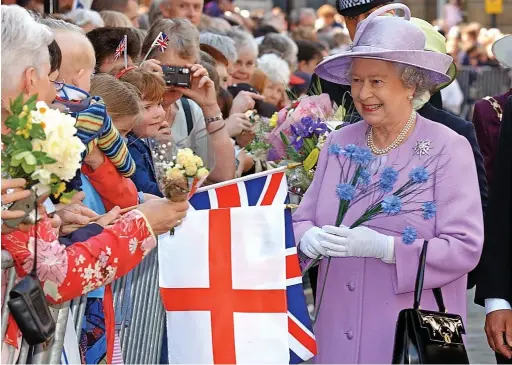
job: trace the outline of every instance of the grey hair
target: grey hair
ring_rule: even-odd
[[[241,50],[245,48],[249,48],[254,54],[258,55],[258,46],[252,34],[240,27],[233,27],[227,34],[234,42],[238,54]]]
[[[76,32],[86,35],[83,29],[76,25],[61,19],[49,18],[41,18],[43,19],[39,19],[39,22],[54,31],[59,31],[60,30]]]
[[[39,23],[30,15],[28,11],[21,7],[16,5],[1,5],[1,81],[2,91],[6,90],[14,90],[19,83],[19,79],[27,68],[34,67],[40,74],[42,64],[50,62],[48,46],[54,39],[53,33],[48,27]]]
[[[149,26],[151,27],[155,21],[156,21],[162,18],[162,13],[160,7],[161,3],[162,5],[163,0],[153,0],[151,3],[149,10],[148,15]]]
[[[147,34],[142,47],[142,54],[146,54],[150,50],[151,46],[158,35],[161,32],[165,33],[169,38],[168,48],[174,50],[182,58],[198,60],[199,58],[199,32],[195,26],[187,19],[160,19],[153,24]],[[154,55],[161,53],[156,46],[150,54],[149,57],[156,56]]]
[[[236,63],[238,56],[234,41],[228,37],[212,33],[201,33],[200,36],[200,43],[209,45],[213,47],[223,54],[230,63]]]
[[[407,65],[398,63],[397,62],[396,67],[398,71],[398,74],[404,84],[408,88],[416,88],[413,97],[413,104],[421,102],[425,99],[425,94],[435,90],[437,84],[431,80],[426,71],[417,67]]]
[[[295,25],[299,24],[303,17],[307,16],[311,16],[315,18],[316,18],[316,11],[312,8],[301,8],[299,9],[294,9],[290,14],[290,23]]]
[[[109,10],[103,10],[99,13],[106,27],[126,27],[131,28],[133,25],[129,18],[123,13],[117,11]]]
[[[97,27],[104,27],[105,23],[99,13],[95,11],[84,9],[76,9],[66,14],[66,18],[73,22],[75,24],[79,26],[84,26],[88,24],[92,24]]]
[[[257,65],[260,70],[274,83],[283,83],[284,85],[288,85],[291,73],[290,69],[286,61],[284,60],[276,54],[272,53],[264,55],[257,59]]]
[[[288,63],[289,66],[293,71],[296,67],[297,62],[298,46],[292,39],[285,35],[277,33],[270,33],[265,36],[259,47],[259,52],[260,56],[271,53],[274,53],[278,55]]]

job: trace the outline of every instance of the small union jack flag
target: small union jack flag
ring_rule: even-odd
[[[153,47],[157,45],[161,52],[164,52],[168,45],[169,41],[169,40],[168,36],[164,33],[161,32],[157,38],[155,40],[153,44]]]
[[[117,60],[121,55],[121,54],[125,52],[127,45],[127,36],[125,35],[119,44],[116,49],[115,56],[115,60]]]

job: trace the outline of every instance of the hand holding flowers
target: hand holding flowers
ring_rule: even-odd
[[[80,167],[81,155],[86,148],[76,136],[75,119],[57,110],[51,109],[43,102],[36,102],[36,96],[32,97],[25,103],[20,95],[16,100],[12,101],[10,109],[11,113],[4,124],[11,130],[7,133],[2,135],[2,143],[6,146],[2,151],[2,172],[13,178],[24,178],[27,182],[27,187],[36,189],[39,195],[53,194],[54,198],[60,198],[64,202],[68,201],[74,192],[65,193],[66,187],[65,183],[73,178]]]

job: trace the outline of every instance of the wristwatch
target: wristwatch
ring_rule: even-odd
[[[208,118],[205,117],[205,123],[208,127],[208,125],[214,122],[219,121],[224,119],[222,115],[222,114],[219,115],[214,117]]]

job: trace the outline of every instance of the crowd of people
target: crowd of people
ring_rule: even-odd
[[[392,16],[407,7],[391,6],[391,0],[355,1],[337,0],[337,8],[327,5],[315,9],[297,9],[288,15],[278,8],[263,14],[241,11],[229,0],[153,0],[147,8],[132,0],[59,1],[59,13],[47,15],[37,0],[26,0],[1,7],[2,134],[6,134],[11,100],[35,96],[53,108],[69,112],[76,120],[77,133],[86,148],[80,171],[69,184],[78,191],[69,204],[55,204],[55,214],[46,213],[44,202],[38,203],[42,218],[36,225],[21,224],[13,229],[2,223],[2,249],[9,251],[20,279],[32,270],[35,241],[39,249],[37,272],[49,303],[60,304],[108,285],[136,267],[157,244],[157,237],[183,223],[189,203],[165,200],[155,169],[150,142],[183,141],[212,168],[207,183],[212,184],[260,172],[271,167],[245,149],[256,133],[249,111],[268,118],[307,94],[317,85],[338,105],[354,104],[354,111],[345,121],[348,125],[330,135],[325,146],[355,144],[368,146],[375,158],[371,165],[372,176],[382,173],[389,167],[408,170],[424,163],[416,141],[430,141],[437,166],[429,186],[415,196],[423,202],[436,201],[437,218],[422,220],[412,213],[372,220],[372,226],[353,228],[333,226],[338,209],[329,202],[339,200],[338,175],[343,175],[335,148],[322,148],[314,180],[294,216],[295,237],[304,264],[319,256],[336,258],[329,272],[326,259],[310,274],[314,288],[321,286],[324,303],[315,326],[319,363],[377,363],[390,362],[395,324],[399,311],[412,305],[415,276],[424,239],[431,242],[426,264],[424,308],[436,308],[430,288],[442,288],[447,308],[466,317],[466,289],[477,283],[477,301],[488,309],[486,333],[500,363],[510,363],[512,356],[512,284],[508,278],[500,285],[487,285],[499,275],[511,277],[510,229],[496,224],[497,216],[510,218],[510,167],[494,168],[497,160],[504,164],[500,129],[512,112],[510,93],[477,102],[472,124],[444,106],[447,86],[456,85],[456,66],[510,66],[491,47],[505,36],[497,29],[486,29],[475,23],[465,24],[450,1],[443,21],[432,24],[417,18]],[[24,199],[31,195],[24,180],[2,175],[2,206]],[[168,86],[168,66],[190,70],[190,87]],[[405,223],[419,221],[418,235],[409,240],[397,234]],[[351,210],[343,224],[350,226],[369,203],[363,200]],[[22,336],[11,328],[3,346],[19,346]],[[25,213],[2,209],[2,220],[17,219]],[[166,37],[164,47],[153,46],[163,33]],[[81,361],[86,362],[87,341],[83,341]],[[409,37],[394,37],[398,31]]]

